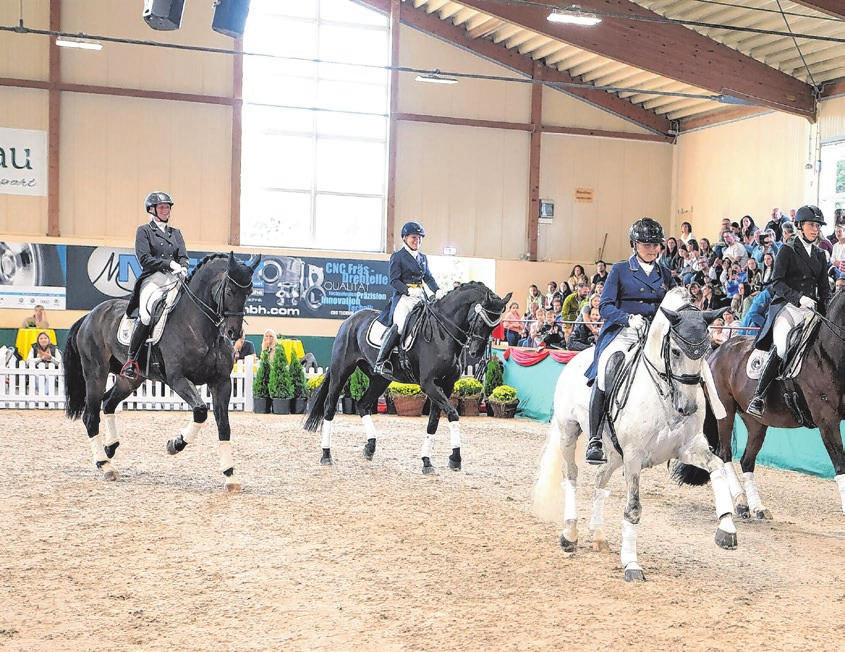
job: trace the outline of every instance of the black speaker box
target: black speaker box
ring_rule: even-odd
[[[212,25],[212,29],[215,31],[233,38],[241,38],[243,35],[250,4],[250,0],[216,0]]]
[[[185,0],[145,0],[143,14],[143,18],[151,28],[161,31],[165,31],[176,30],[180,28],[183,14]]]

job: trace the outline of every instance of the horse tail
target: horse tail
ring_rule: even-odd
[[[324,419],[324,414],[325,404],[329,390],[330,380],[330,371],[326,371],[323,381],[313,395],[308,406],[308,415],[303,426],[305,430],[312,432],[316,432],[320,429]]]
[[[680,462],[676,462],[671,471],[671,478],[681,485],[702,486],[707,484],[710,480],[710,476],[709,472],[696,466],[684,464]],[[708,399],[705,403],[705,417],[703,430],[711,450],[718,454],[719,450],[719,441],[718,422],[712,410]]]
[[[64,374],[65,394],[66,392],[65,410],[66,416],[73,421],[77,419],[84,413],[86,394],[86,387],[82,369],[81,360],[76,340],[78,332],[84,319],[84,317],[73,324],[68,333],[62,359]]]
[[[559,521],[563,510],[563,493],[561,485],[563,462],[563,456],[561,446],[561,435],[559,425],[555,416],[553,415],[548,438],[540,462],[540,467],[533,491],[532,511],[538,517],[547,521]]]

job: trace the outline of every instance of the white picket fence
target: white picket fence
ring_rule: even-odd
[[[31,366],[24,360],[15,365],[0,369],[0,409],[50,409],[63,410],[65,406],[65,385],[61,365]],[[187,403],[174,393],[172,389],[163,383],[147,380],[121,404],[120,410],[189,410]],[[252,364],[239,361],[234,367],[232,375],[232,394],[229,405],[229,411],[253,411],[253,389],[254,369]],[[210,408],[211,398],[207,385],[198,386],[201,395]],[[113,384],[114,376],[110,373],[107,388]]]

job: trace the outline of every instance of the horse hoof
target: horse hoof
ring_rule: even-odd
[[[423,463],[422,473],[425,475],[437,475],[436,468],[429,462],[428,458],[424,458]]]
[[[334,461],[332,457],[329,455],[328,456],[324,455],[320,460],[320,464],[324,466],[329,466],[334,465]]]
[[[449,457],[449,468],[452,470],[457,471],[461,470],[461,466],[462,460],[459,447],[457,447],[452,449],[452,452]]]
[[[720,528],[717,528],[715,539],[716,544],[721,548],[728,550],[735,550],[738,544],[737,539],[737,533],[730,533],[725,531]]]
[[[755,517],[759,520],[773,520],[772,514],[769,509],[765,508],[759,508],[755,510]]]
[[[750,518],[750,512],[749,508],[747,504],[739,504],[735,506],[735,510],[737,517],[742,518],[740,519],[746,520]]]
[[[116,451],[120,444],[119,441],[104,447],[104,451],[108,459],[112,459],[115,455]]]
[[[118,471],[114,469],[108,469],[103,474],[103,480],[109,482],[117,482],[120,478]]]
[[[175,441],[173,440],[168,440],[166,446],[167,451],[169,455],[175,455],[179,452],[180,452],[176,447]]]
[[[560,545],[565,553],[571,554],[576,552],[577,546],[577,540],[573,541],[569,541],[564,534],[560,534],[559,541]]]
[[[364,447],[363,451],[363,455],[366,460],[373,461],[374,453],[376,449],[375,439],[368,439],[368,440]]]
[[[241,490],[241,485],[237,482],[228,482],[224,485],[226,493],[239,493]]]
[[[627,568],[625,571],[624,578],[626,582],[644,582],[647,581],[641,568]]]

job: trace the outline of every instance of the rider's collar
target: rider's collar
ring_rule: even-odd
[[[162,232],[167,233],[168,231],[168,224],[164,222],[159,221],[152,217],[151,222],[155,227],[160,229]]]
[[[410,253],[415,259],[419,256],[420,252],[419,249],[415,250],[410,248],[405,242],[403,246],[409,254]]]

